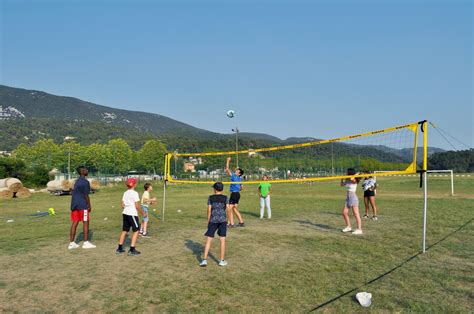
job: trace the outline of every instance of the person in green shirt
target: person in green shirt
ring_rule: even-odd
[[[260,200],[260,219],[264,219],[264,213],[265,205],[267,208],[267,215],[268,219],[271,219],[271,217],[270,194],[272,193],[272,188],[270,183],[265,181],[268,181],[268,177],[267,175],[263,175],[262,180],[264,181],[259,184],[258,191],[259,196]]]

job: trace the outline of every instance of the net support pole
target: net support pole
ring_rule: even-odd
[[[426,120],[422,121],[423,141],[423,162],[422,166],[423,174],[424,196],[423,219],[422,243],[422,250],[424,254],[426,251],[426,240],[427,220],[427,216],[428,194],[427,184],[428,172],[427,174],[428,167],[427,163],[428,155],[428,139],[427,135],[428,131],[428,124]],[[417,149],[417,147],[414,148]]]
[[[165,219],[166,199],[166,187],[168,179],[170,162],[170,158],[168,153],[164,155],[164,164],[163,183],[164,187],[163,188],[163,198],[162,217],[163,222]]]
[[[427,179],[428,175],[426,172],[422,175],[424,176],[423,180],[424,192],[424,199],[423,218],[423,225],[422,244],[422,248],[424,254],[426,251],[426,239],[427,219],[427,205],[428,201],[427,186]]]
[[[163,222],[165,220],[165,216],[166,200],[166,188],[167,182],[168,181],[164,180],[163,197],[163,202],[162,213],[163,211],[162,217]]]
[[[454,177],[453,170],[450,170],[451,180],[451,196],[454,196]]]

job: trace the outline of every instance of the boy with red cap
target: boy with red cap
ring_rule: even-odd
[[[137,239],[139,235],[140,225],[138,215],[138,211],[141,212],[143,217],[147,217],[147,214],[142,211],[140,203],[140,198],[138,193],[134,189],[137,183],[137,178],[129,178],[126,183],[128,190],[123,194],[122,203],[123,213],[122,211],[123,221],[123,225],[119,240],[118,247],[116,251],[116,254],[124,253],[123,244],[127,235],[131,228],[133,232],[130,249],[128,252],[128,256],[136,256],[141,253],[135,249]]]

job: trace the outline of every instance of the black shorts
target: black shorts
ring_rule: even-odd
[[[140,224],[138,216],[132,216],[123,214],[123,224],[122,231],[126,231],[126,232],[130,231],[130,227],[134,233],[140,230]]]
[[[364,197],[374,197],[375,195],[375,191],[367,190],[365,191],[364,192]]]
[[[238,204],[240,199],[240,193],[238,192],[232,192],[230,196],[229,203],[230,204]]]
[[[207,233],[206,231],[205,236],[209,237],[214,238],[216,230],[217,230],[218,235],[221,237],[226,237],[227,223],[228,222],[224,222],[220,223],[209,223]]]

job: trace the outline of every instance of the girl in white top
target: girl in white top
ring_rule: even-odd
[[[369,218],[369,207],[371,206],[373,211],[373,215],[372,220],[378,220],[377,215],[378,211],[375,198],[377,185],[376,180],[375,178],[370,176],[365,177],[362,185],[364,192],[364,197],[365,213],[364,218]]]
[[[357,186],[360,180],[361,179],[352,177],[348,179],[341,179],[341,186],[346,186],[347,190],[345,205],[343,211],[343,216],[346,226],[342,231],[344,233],[352,231],[351,224],[349,217],[349,209],[352,208],[353,213],[356,219],[357,229],[352,232],[352,234],[357,235],[362,234],[361,220],[359,212],[359,201],[356,192]],[[352,168],[347,169],[347,175],[350,176],[356,175],[356,171]]]

